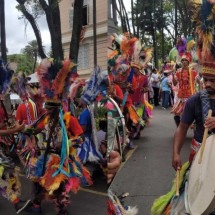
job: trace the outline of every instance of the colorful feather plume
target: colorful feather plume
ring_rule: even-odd
[[[198,57],[200,61],[200,62],[209,61],[214,61],[215,57],[215,45],[214,40],[215,42],[215,36],[214,31],[215,33],[215,27],[214,23],[215,19],[215,5],[208,1],[203,1],[202,5],[201,3],[196,1],[192,1],[191,7],[192,15],[193,13],[192,18],[196,27],[196,31],[198,35]]]
[[[122,199],[126,197],[128,195],[127,192],[125,196],[121,195],[120,197],[116,196],[109,188],[108,192],[107,209],[107,215],[134,215],[138,214],[138,209],[135,205],[135,207],[128,207],[123,206],[122,201]]]
[[[11,80],[14,73],[14,71],[10,69],[9,69],[8,65],[5,65],[3,61],[0,58],[0,93],[1,95],[5,94],[7,90],[9,85],[10,85]]]
[[[75,66],[70,60],[66,60],[62,62],[54,61],[50,59],[44,59],[38,67],[37,69],[37,73],[40,85],[41,90],[47,100],[59,100],[61,97],[63,93],[68,94],[68,92],[65,92],[65,89],[69,90],[68,89],[69,82],[71,81],[70,78],[74,76],[76,70],[74,70]]]
[[[86,82],[85,84],[85,80],[75,80],[70,86],[69,90],[69,94],[68,96],[72,101],[77,95],[78,89],[81,87],[85,86]]]
[[[180,56],[182,56],[186,51],[187,41],[185,37],[178,36],[180,37],[177,38],[177,42],[176,47]]]
[[[165,214],[163,212],[167,210],[168,210],[168,208],[170,201],[175,194],[176,192],[176,178],[173,182],[173,185],[170,191],[166,194],[162,196],[155,200],[152,206],[151,211],[151,215],[161,215]],[[181,186],[184,179],[185,174],[191,163],[187,162],[182,166],[182,168],[180,172],[179,187]]]
[[[11,81],[10,87],[12,91],[16,93],[21,97],[26,96],[27,94],[27,83],[28,79],[24,73],[23,72],[19,72],[19,73],[14,74]]]

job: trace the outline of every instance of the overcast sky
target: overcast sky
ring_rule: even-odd
[[[19,54],[21,50],[22,49],[31,41],[36,39],[34,33],[30,24],[28,22],[27,27],[26,27],[23,19],[19,19],[20,16],[21,18],[21,14],[16,8],[17,3],[16,0],[5,0],[5,11],[6,33],[6,43],[8,51],[8,54]],[[44,16],[38,23],[41,32],[43,43],[43,47],[44,45],[48,53],[49,49],[50,51],[50,38],[49,33],[47,29],[47,24]],[[125,7],[129,9],[130,11],[130,0],[124,0]]]
[[[26,30],[25,28],[25,24],[23,19],[19,19],[20,16],[21,18],[21,14],[16,8],[17,3],[16,0],[5,0],[5,12],[6,32],[6,43],[8,51],[8,54],[16,54],[20,53],[21,49],[22,49],[31,41],[36,39],[30,24],[27,25]],[[41,19],[38,23],[38,24],[40,28],[43,41],[43,45],[45,46],[47,50],[49,50],[50,44],[50,38],[49,33],[47,30],[47,24],[45,19]]]

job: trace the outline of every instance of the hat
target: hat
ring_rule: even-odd
[[[171,63],[167,63],[163,65],[163,69],[164,69],[163,73],[168,73],[172,72],[175,65],[175,63],[173,62],[169,62]]]
[[[181,57],[181,61],[184,59],[186,59],[189,63],[192,62],[192,56],[189,52],[185,52]]]
[[[132,65],[130,66],[138,69],[141,70],[143,69],[143,66],[139,63],[132,61],[130,65]]]
[[[198,4],[193,0],[193,6],[192,4],[193,14],[193,19],[194,23],[196,26],[196,32],[198,36],[198,45],[197,50],[199,63],[202,65],[202,75],[211,76],[215,77],[215,43],[214,45],[215,37],[215,27],[214,23],[215,19],[215,5],[211,3],[213,2],[211,1],[203,1],[202,5],[201,3],[200,3]]]
[[[116,70],[117,72],[120,68],[122,71],[122,72],[126,72],[129,68],[130,67],[126,64],[123,63],[119,64],[116,66]]]

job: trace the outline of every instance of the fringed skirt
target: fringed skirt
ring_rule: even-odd
[[[174,115],[180,116],[183,111],[185,105],[187,100],[189,99],[178,99],[178,100],[174,105],[171,111],[171,113],[176,114]]]

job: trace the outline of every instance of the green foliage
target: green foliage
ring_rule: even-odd
[[[158,59],[162,58],[162,38],[161,33],[163,27],[164,37],[164,57],[168,55],[169,52],[174,45],[175,39],[175,32],[176,28],[175,23],[175,1],[169,0],[143,0],[145,1],[139,0],[134,0],[134,4],[133,11],[130,12],[130,21],[135,27],[135,29],[139,29],[135,36],[141,38],[145,46],[152,46],[156,44],[157,50],[157,55]],[[177,32],[186,36],[192,34],[193,31],[191,18],[188,9],[188,0],[177,0]],[[162,9],[161,1],[164,4]],[[131,19],[133,13],[134,20]],[[154,31],[156,28],[156,32]]]
[[[28,75],[34,72],[32,71],[34,64],[34,60],[33,60],[26,55],[22,54],[14,54],[12,55],[8,55],[8,63],[13,62],[17,63],[17,68],[16,72],[22,71],[26,75]]]
[[[25,4],[24,4],[26,8],[28,11],[29,12],[32,14],[35,19],[36,19],[44,15],[45,13],[41,6],[40,2],[38,1],[40,0],[26,0]],[[21,10],[23,6],[22,5],[18,5],[16,6],[17,10],[21,11]],[[20,17],[20,19],[25,19],[25,16],[22,14]]]
[[[96,127],[98,131],[99,127],[99,121],[103,119],[107,119],[104,117],[106,117],[107,109],[106,108],[102,106],[98,106],[96,110],[95,120],[96,122]]]

